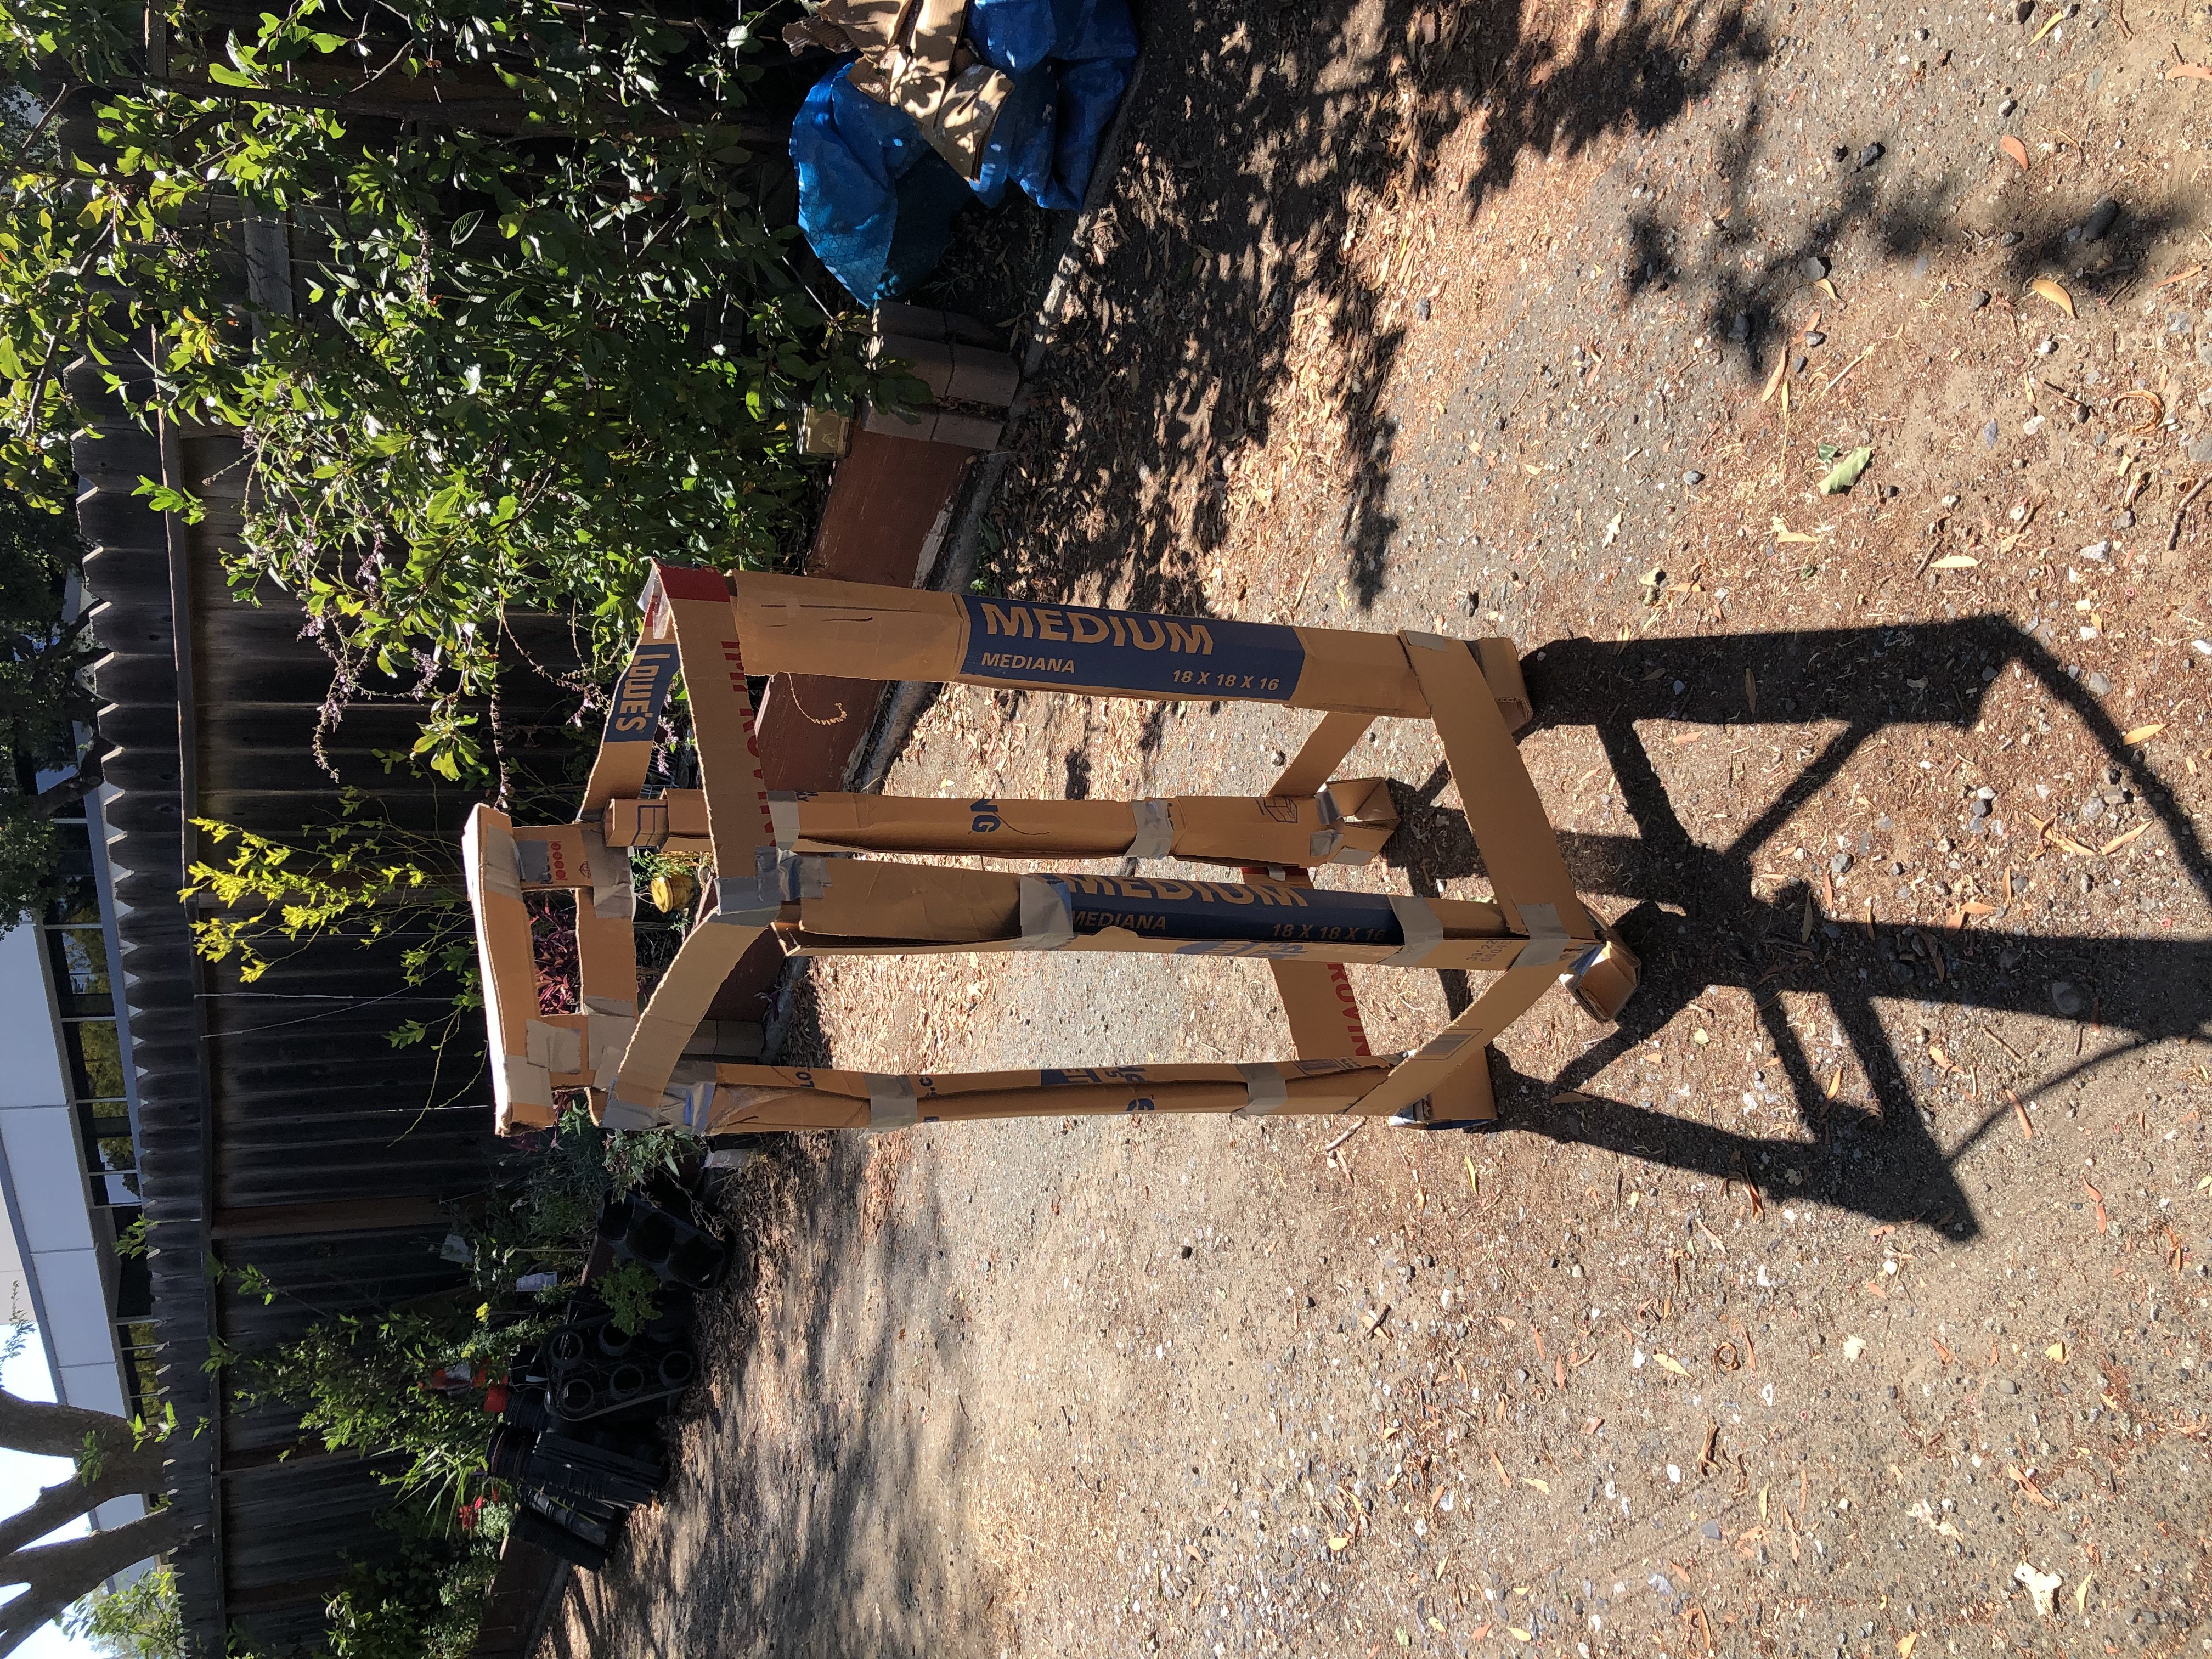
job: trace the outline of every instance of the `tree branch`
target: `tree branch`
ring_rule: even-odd
[[[135,1437],[129,1421],[115,1414],[51,1402],[30,1401],[0,1389],[0,1446],[37,1455],[76,1458],[83,1451],[88,1435],[119,1453],[135,1449]]]
[[[174,1548],[194,1531],[176,1508],[161,1510],[119,1528],[93,1533],[88,1536],[14,1553],[0,1559],[0,1583],[21,1583],[27,1589],[0,1607],[0,1659],[13,1652],[22,1642],[106,1579],[138,1562]]]
[[[89,1484],[75,1476],[42,1489],[37,1499],[0,1522],[0,1558],[22,1549],[71,1519],[115,1498],[159,1492],[163,1457],[159,1444],[149,1443],[122,1456],[106,1460],[97,1479]]]

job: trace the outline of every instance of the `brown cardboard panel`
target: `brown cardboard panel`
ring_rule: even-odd
[[[745,662],[725,578],[718,572],[655,565],[661,598],[672,620],[690,708],[716,867],[725,874],[750,875],[756,866],[756,848],[775,849],[775,835],[755,737]]]
[[[741,573],[732,578],[738,624],[753,673],[848,675],[858,666],[881,680],[942,680],[952,678],[960,660],[966,625],[959,601],[954,595],[853,582]]]
[[[672,641],[643,637],[615,689],[599,750],[586,787],[580,817],[592,814],[611,798],[638,796],[646,779],[660,717],[678,669],[678,654]]]
[[[1009,940],[1019,935],[1020,878],[1012,873],[838,859],[824,860],[822,896],[805,898],[799,905],[806,933],[939,943],[971,943]]]
[[[615,1098],[647,1112],[656,1110],[675,1067],[695,1034],[721,982],[763,929],[708,921],[693,927],[652,996],[623,1054],[610,1093]]]
[[[1474,839],[1496,893],[1519,933],[1546,933],[1528,910],[1530,905],[1549,906],[1557,929],[1576,940],[1595,940],[1595,925],[1574,890],[1542,802],[1510,737],[1479,664],[1460,642],[1435,635],[1408,635],[1404,649],[1435,708],[1435,722]]]
[[[1273,795],[1302,798],[1317,792],[1334,775],[1335,770],[1372,724],[1372,716],[1350,712],[1332,712],[1325,714],[1291,759],[1270,792]]]
[[[601,819],[603,837],[611,847],[659,848],[674,854],[704,854],[711,850],[705,793],[696,788],[667,789],[651,799],[612,799],[605,804]]]
[[[507,1134],[553,1123],[550,1076],[527,1059],[527,1023],[537,1012],[534,956],[515,859],[511,819],[486,804],[474,807],[464,828],[462,844],[464,872],[475,923],[478,965],[486,1006],[489,1065],[494,1087],[497,1133]]]
[[[1297,1054],[1301,1060],[1367,1056],[1371,1053],[1352,983],[1344,964],[1303,960],[1272,960],[1269,964]]]
[[[1517,731],[1533,719],[1533,709],[1520,664],[1517,645],[1510,637],[1487,636],[1471,642],[1509,732]]]
[[[588,889],[592,885],[582,825],[572,823],[551,826],[517,826],[510,831],[517,849],[521,884],[524,891]]]
[[[1401,1113],[1448,1085],[1463,1066],[1486,1063],[1486,1047],[1538,1000],[1560,976],[1557,964],[1547,963],[1538,966],[1512,968],[1491,982],[1468,1009],[1413,1055],[1401,1061],[1383,1085],[1361,1100],[1354,1109],[1360,1115],[1390,1116]]]
[[[632,917],[605,917],[596,915],[587,896],[578,900],[576,924],[580,990],[587,1007],[606,1013],[635,1014],[638,988],[636,933]]]

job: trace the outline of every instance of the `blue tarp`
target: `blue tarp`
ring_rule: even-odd
[[[955,215],[970,204],[996,207],[1012,183],[1048,210],[1079,207],[1107,126],[1127,85],[1138,44],[1127,0],[970,0],[967,27],[979,57],[1011,76],[1015,83],[994,125],[979,176],[972,187],[928,146],[913,118],[854,92],[843,64],[812,88],[794,123],[791,149],[799,179],[800,227],[812,248],[843,285],[865,304],[910,292],[943,256]]]

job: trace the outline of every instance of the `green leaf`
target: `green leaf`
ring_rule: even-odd
[[[1841,459],[1820,482],[1819,488],[1820,494],[1830,495],[1844,493],[1857,482],[1869,463],[1874,452],[1871,447],[1863,447],[1850,452]]]
[[[241,88],[254,88],[258,84],[253,77],[221,64],[210,63],[207,66],[207,73],[210,79],[219,85]]]

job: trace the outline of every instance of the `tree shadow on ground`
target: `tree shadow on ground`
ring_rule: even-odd
[[[2075,1019],[2078,1042],[2041,1046],[2020,1059],[2024,1107],[2118,1053],[2165,1040],[2203,1037],[2212,947],[2203,940],[2053,936],[2001,932],[2025,897],[1990,905],[1986,921],[1957,912],[1948,927],[1857,918],[1863,882],[1837,898],[1825,841],[1798,878],[1761,896],[1762,866],[1788,860],[1775,840],[1869,742],[1890,727],[1932,725],[1971,731],[1982,718],[1989,690],[2008,668],[2028,677],[2083,726],[2172,843],[2182,880],[2212,896],[2212,857],[2165,779],[2055,657],[2004,617],[1982,616],[1926,625],[1606,643],[1572,639],[1546,645],[1526,665],[1539,727],[1595,727],[1635,835],[1561,834],[1561,847],[1579,888],[1639,900],[1619,926],[1644,964],[1641,983],[1616,1027],[1546,1085],[1520,1079],[1500,1094],[1510,1126],[1644,1155],[1717,1176],[1765,1181],[1796,1168],[1812,1194],[1887,1222],[1921,1218],[1969,1233],[1978,1226],[1953,1168],[1965,1151],[2014,1111],[2003,1094],[1984,1094],[1976,1127],[1948,1149],[1936,1142],[1929,1101],[1946,1080],[1930,1062],[1901,1058],[1877,1011],[1882,1001]],[[1787,1097],[1815,1142],[1713,1128],[1638,1103],[1590,1097],[1582,1086],[1717,988],[1748,994],[1780,1064]],[[1840,725],[1762,810],[1719,848],[1694,837],[1653,764],[1638,720],[1726,726]],[[1441,772],[1404,802],[1405,823],[1389,853],[1423,892],[1482,867],[1463,817],[1431,805],[1446,781]],[[1837,1102],[1779,1001],[1784,991],[1820,994],[1867,1081],[1871,1110]],[[2027,804],[1998,802],[1980,818],[1961,800],[1955,836],[2012,844],[2024,867],[2040,833],[2002,816]],[[1848,855],[1847,869],[1875,870],[1899,853],[1917,862],[1922,850],[1866,835]],[[2078,990],[2078,1007],[2054,1007],[2053,975]],[[1756,712],[1735,691],[1749,675],[1760,689]]]
[[[1004,1615],[991,1612],[996,1577],[967,1539],[949,1535],[969,1431],[942,1381],[969,1361],[962,1319],[919,1300],[930,1276],[896,1266],[933,1255],[941,1222],[940,1194],[927,1188],[890,1201],[907,1139],[823,1134],[769,1137],[755,1164],[726,1190],[722,1214],[736,1258],[724,1286],[702,1305],[701,1349],[711,1358],[707,1383],[692,1390],[669,1434],[671,1480],[655,1510],[636,1517],[605,1572],[578,1580],[541,1651],[556,1659],[617,1653],[678,1656],[996,1652],[1005,1641]],[[825,1052],[807,980],[796,984],[786,1058],[818,1063]],[[915,1369],[925,1355],[939,1383],[934,1401]]]

